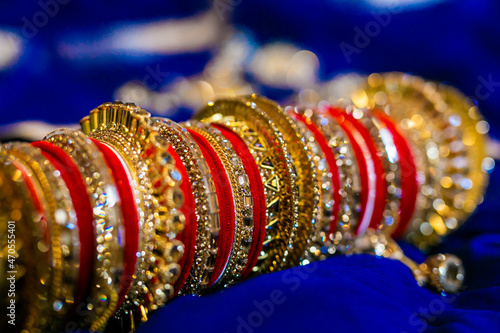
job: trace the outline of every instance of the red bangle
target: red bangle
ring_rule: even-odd
[[[217,254],[213,271],[208,284],[209,287],[213,286],[222,275],[228,263],[234,241],[234,236],[235,222],[233,197],[230,182],[222,162],[213,148],[205,138],[194,130],[188,129],[188,131],[199,146],[209,166],[214,182],[219,205],[220,229],[219,233]]]
[[[416,208],[416,202],[418,193],[417,170],[413,153],[408,143],[408,139],[404,135],[398,127],[392,118],[379,109],[372,110],[373,115],[385,125],[391,134],[399,157],[399,162],[401,169],[401,178],[400,183],[402,194],[400,199],[399,216],[399,221],[397,226],[392,233],[392,237],[396,239],[400,237],[405,231],[411,219]]]
[[[242,279],[246,278],[252,271],[253,267],[257,264],[258,259],[263,246],[265,235],[267,219],[267,210],[264,186],[260,174],[258,166],[244,141],[233,131],[224,125],[216,124],[211,124],[211,126],[221,131],[222,135],[229,140],[235,151],[240,158],[242,162],[249,179],[250,189],[253,200],[253,211],[254,227],[252,235],[252,240],[248,256],[248,262],[241,274]]]
[[[291,115],[297,120],[302,122],[310,130],[325,156],[327,162],[332,176],[331,176],[334,205],[332,211],[331,221],[330,228],[328,235],[332,234],[336,231],[337,225],[337,220],[340,209],[341,196],[340,191],[341,186],[340,183],[340,177],[334,154],[333,153],[326,139],[322,133],[317,126],[306,117],[302,114],[301,114],[292,111]]]
[[[110,170],[116,184],[121,203],[121,209],[125,234],[124,257],[124,268],[120,288],[117,308],[119,308],[125,299],[133,279],[137,258],[137,253],[139,246],[139,218],[137,214],[137,206],[135,202],[135,196],[131,184],[131,178],[124,164],[116,151],[107,145],[91,138],[90,140],[96,145],[103,155],[106,163]]]
[[[197,225],[197,218],[195,208],[195,202],[189,177],[186,169],[179,156],[173,148],[169,146],[168,151],[175,161],[175,165],[177,169],[181,174],[182,180],[181,184],[179,185],[184,195],[184,204],[180,210],[185,215],[185,226],[183,231],[177,235],[176,239],[182,242],[184,245],[185,250],[183,255],[178,262],[181,268],[181,273],[174,287],[175,295],[182,289],[189,276],[194,261],[196,249]]]
[[[39,223],[40,223],[43,235],[42,236],[47,245],[51,243],[50,238],[51,238],[50,231],[48,224],[45,218],[45,211],[36,190],[34,185],[25,168],[23,165],[16,161],[10,161],[21,173],[23,180],[25,183],[32,199],[33,204],[36,211],[41,214],[42,218]],[[45,254],[47,255],[50,253],[48,252]]]
[[[90,200],[88,196],[87,189],[78,167],[64,151],[64,150],[48,142],[42,141],[32,142],[32,146],[36,147],[42,150],[42,154],[51,162],[55,169],[58,170],[69,191],[77,218],[77,222],[79,233],[80,250],[79,259],[80,265],[78,279],[78,288],[76,288],[74,308],[70,311],[70,316],[75,314],[78,307],[83,303],[85,298],[89,294],[91,283],[93,277],[95,241],[93,223],[93,215]]]
[[[382,221],[386,198],[386,188],[383,165],[381,160],[377,153],[377,149],[369,132],[366,128],[351,115],[341,109],[329,108],[329,112],[334,118],[345,132],[352,144],[359,167],[362,186],[361,197],[361,201],[362,205],[360,215],[360,222],[355,233],[359,236],[364,234],[368,227],[376,229]]]

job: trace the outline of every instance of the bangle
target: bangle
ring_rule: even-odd
[[[91,137],[91,141],[96,145],[103,155],[115,182],[122,203],[121,208],[125,233],[124,252],[124,266],[118,298],[117,308],[120,308],[124,301],[134,277],[137,260],[137,253],[139,249],[139,220],[137,212],[138,210],[134,196],[134,191],[132,187],[132,177],[128,171],[128,167],[117,151],[111,147]]]
[[[415,154],[419,177],[422,181],[416,212],[406,232],[406,238],[424,250],[435,244],[444,236],[462,224],[468,216],[482,200],[482,195],[488,174],[494,162],[486,154],[485,144],[487,139],[488,124],[483,120],[473,103],[456,90],[430,82],[418,77],[400,73],[387,73],[382,75],[373,73],[359,88],[359,96],[364,95],[362,99],[353,98],[353,102],[383,109],[400,124],[401,128],[408,132],[411,143],[416,147]]]
[[[18,164],[18,168],[28,170],[31,176],[25,173],[25,178],[28,183],[36,182],[40,191],[34,192],[34,197],[38,197],[40,208],[47,221],[50,232],[50,254],[51,272],[50,281],[46,284],[50,285],[47,301],[48,305],[44,309],[52,320],[45,317],[40,317],[40,326],[52,330],[60,328],[74,303],[78,275],[80,247],[75,213],[72,200],[67,187],[61,175],[45,157],[39,149],[27,144],[12,144],[9,154],[14,159],[13,163]]]
[[[340,182],[340,204],[338,216],[336,223],[331,225],[329,233],[325,236],[329,254],[348,252],[352,247],[352,241],[360,220],[361,199],[362,187],[359,166],[353,146],[346,134],[342,128],[329,113],[327,108],[320,108],[311,114],[311,119],[318,128],[328,142],[328,146],[335,156],[335,163],[338,169]]]
[[[168,152],[168,146],[160,134],[149,125],[149,113],[133,105],[116,102],[102,104],[80,122],[82,128],[90,137],[107,145],[122,158],[133,180],[133,185],[139,216],[139,241],[134,278],[120,310],[114,317],[132,321],[121,324],[134,326],[136,318],[146,322],[148,312],[164,305],[174,294],[174,284],[180,274],[180,267],[177,263],[184,251],[183,245],[174,238],[184,227],[184,216],[180,210],[184,203],[183,193],[178,186],[180,180],[172,157]]]
[[[188,278],[195,259],[196,249],[197,226],[196,205],[188,173],[180,157],[174,149],[170,145],[168,151],[175,161],[175,166],[180,174],[176,178],[181,180],[180,187],[184,195],[185,203],[181,209],[181,211],[185,218],[185,226],[183,231],[177,235],[176,239],[180,241],[184,244],[184,253],[178,263],[181,268],[181,274],[174,286],[174,295],[177,295],[184,286]]]
[[[379,109],[373,109],[371,113],[387,130],[390,134],[394,143],[395,148],[399,157],[400,175],[400,181],[401,195],[398,215],[400,220],[390,236],[397,240],[406,230],[416,209],[416,204],[418,196],[417,168],[414,154],[409,144],[409,140],[402,132],[395,122],[389,116]]]
[[[209,125],[195,121],[185,122],[184,126],[193,134],[196,132],[207,140],[222,163],[222,169],[218,174],[227,177],[229,191],[222,189],[228,196],[228,201],[232,203],[233,208],[229,211],[232,216],[232,227],[227,230],[233,234],[230,237],[232,245],[227,256],[224,270],[219,274],[215,270],[209,284],[215,288],[235,283],[241,278],[241,274],[248,260],[248,255],[251,243],[251,239],[253,231],[253,200],[249,185],[249,179],[242,162],[229,141],[222,135],[221,131]],[[224,230],[221,227],[221,234],[220,239],[223,240],[222,234]]]
[[[288,253],[288,247],[290,240],[295,238],[295,234],[298,223],[298,189],[296,183],[296,174],[284,138],[270,119],[255,103],[246,102],[236,99],[222,99],[210,103],[195,117],[204,122],[221,124],[230,128],[238,134],[246,144],[258,165],[264,186],[267,205],[267,216],[266,233],[261,252],[256,265],[252,270],[254,274],[277,271]]]
[[[32,146],[39,148],[42,152],[43,156],[48,160],[61,175],[69,191],[74,207],[74,216],[77,220],[79,245],[80,245],[77,285],[72,308],[69,312],[68,318],[71,318],[75,313],[77,309],[84,301],[85,296],[88,294],[93,274],[94,261],[93,248],[95,248],[95,240],[92,222],[93,222],[92,210],[86,187],[79,170],[79,168],[72,160],[62,149],[47,142],[39,141],[32,143]]]
[[[192,189],[196,205],[197,230],[196,247],[196,251],[194,263],[190,270],[190,274],[180,294],[199,294],[207,288],[211,272],[214,266],[217,253],[220,224],[219,217],[219,205],[215,188],[214,182],[210,174],[209,167],[198,145],[186,129],[175,123],[167,119],[159,118],[152,118],[152,124],[167,141],[179,156],[186,169]]]
[[[396,229],[399,224],[399,217],[400,199],[402,195],[401,181],[402,173],[400,162],[401,158],[395,144],[395,140],[390,130],[387,129],[386,125],[373,115],[373,113],[366,109],[359,109],[351,105],[346,108],[346,112],[350,114],[362,125],[366,128],[370,135],[369,139],[374,143],[378,155],[383,167],[382,171],[383,173],[381,184],[385,189],[385,201],[381,207],[382,211],[382,215],[376,227],[378,231],[389,235]],[[381,195],[377,192],[377,196]]]
[[[48,303],[41,300],[49,298],[50,270],[48,263],[50,244],[50,235],[47,223],[42,213],[41,203],[29,178],[30,171],[22,172],[13,162],[7,153],[12,147],[12,143],[0,147],[0,183],[2,187],[0,194],[0,234],[5,236],[0,238],[0,248],[4,254],[0,258],[2,267],[7,267],[10,273],[9,278],[15,276],[16,294],[16,318],[21,329],[32,331],[40,328],[39,321],[45,314],[43,309]],[[0,283],[0,290],[5,297],[0,297],[0,304],[5,310],[9,304],[8,291],[11,279],[4,279]],[[8,331],[12,327],[6,319],[1,326],[2,331]],[[14,244],[8,244],[9,235],[14,235],[16,240]],[[13,256],[17,259],[12,261]],[[41,283],[42,279],[46,284]]]
[[[249,180],[249,184],[253,206],[253,232],[251,236],[251,243],[248,252],[247,262],[241,273],[241,280],[249,275],[256,264],[264,242],[266,223],[266,202],[264,186],[257,164],[250,151],[243,140],[237,134],[227,127],[219,124],[211,124],[212,127],[220,131],[223,136],[230,142],[235,152],[239,156]]]
[[[247,102],[254,103],[271,119],[282,134],[289,151],[295,169],[297,174],[298,200],[295,204],[298,204],[299,215],[296,238],[292,237],[289,242],[288,249],[285,254],[286,261],[283,262],[282,268],[289,268],[298,265],[306,252],[307,245],[313,230],[313,226],[318,220],[318,213],[320,201],[319,196],[319,179],[316,171],[317,167],[313,158],[310,145],[303,140],[304,133],[281,108],[278,104],[266,98],[254,95],[244,98]]]
[[[330,107],[328,110],[329,113],[343,129],[350,141],[355,152],[359,167],[362,188],[360,218],[356,232],[356,236],[364,235],[368,228],[377,229],[383,217],[383,210],[386,200],[386,194],[384,174],[384,170],[380,159],[377,154],[377,150],[368,130],[359,123],[353,116],[341,109]]]
[[[315,224],[308,244],[305,258],[309,261],[323,260],[330,254],[329,251],[333,244],[329,238],[330,234],[335,230],[340,207],[341,198],[340,189],[340,179],[338,169],[333,151],[331,150],[325,137],[314,123],[311,118],[313,114],[313,110],[309,108],[295,107],[287,107],[285,110],[290,117],[296,121],[296,125],[300,127],[305,140],[311,147],[311,152],[313,155],[313,160],[318,164],[318,174],[320,178],[320,197],[318,216],[318,220]]]
[[[90,324],[90,330],[95,331],[101,329],[113,314],[117,305],[120,281],[117,277],[121,276],[123,270],[122,245],[119,241],[122,235],[120,213],[120,203],[114,182],[99,150],[81,131],[57,130],[47,135],[44,140],[64,150],[80,168],[82,176],[85,180],[92,208],[95,237],[95,270],[94,283],[91,290],[91,296],[86,300],[88,312],[83,316],[84,325]]]

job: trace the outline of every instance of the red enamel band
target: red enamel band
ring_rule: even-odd
[[[209,281],[209,287],[213,286],[219,279],[222,275],[229,261],[230,256],[234,240],[235,225],[234,206],[232,191],[229,179],[225,169],[215,150],[205,138],[194,130],[188,129],[189,132],[198,144],[209,167],[215,185],[219,206],[220,228],[218,242],[218,249],[213,271]]]
[[[411,219],[416,208],[416,204],[418,191],[417,172],[414,155],[408,143],[408,141],[396,124],[389,116],[379,109],[373,110],[373,115],[384,124],[391,134],[399,157],[399,164],[401,168],[401,178],[400,183],[402,194],[400,199],[399,216],[399,221],[397,226],[392,233],[392,236],[395,240],[403,235]]]
[[[51,237],[49,228],[47,222],[45,218],[45,212],[43,206],[39,197],[37,194],[35,187],[24,166],[16,161],[10,161],[21,173],[23,180],[26,185],[33,202],[35,210],[42,215],[42,218],[39,223],[40,223],[43,235],[42,236],[46,244],[51,244],[50,239]],[[50,254],[47,251],[46,255]]]
[[[267,210],[264,186],[260,174],[258,166],[250,151],[244,141],[233,131],[227,127],[219,124],[212,124],[213,127],[221,131],[222,135],[229,140],[235,151],[242,161],[244,168],[249,180],[253,203],[253,212],[254,226],[252,236],[252,240],[249,251],[247,264],[241,273],[242,279],[246,278],[252,271],[253,267],[257,264],[258,259],[263,246],[265,235],[267,219]]]
[[[330,169],[331,176],[334,205],[332,211],[331,221],[330,228],[328,235],[333,234],[337,227],[337,219],[340,209],[341,196],[340,191],[340,177],[334,154],[329,146],[328,142],[322,133],[316,125],[308,118],[303,115],[293,112],[289,113],[297,120],[302,122],[310,130],[314,137],[316,141],[319,145],[325,157]]]
[[[168,151],[175,160],[175,166],[182,176],[182,180],[179,186],[184,196],[184,203],[180,211],[185,215],[185,226],[183,231],[177,235],[176,239],[180,241],[184,244],[185,251],[178,263],[181,268],[181,273],[174,287],[176,295],[182,289],[191,271],[191,268],[194,262],[196,247],[197,225],[197,218],[195,210],[195,203],[191,185],[186,169],[179,156],[170,145],[167,151]]]
[[[93,277],[95,242],[93,223],[93,216],[92,209],[86,186],[78,167],[64,150],[51,143],[43,141],[32,142],[32,146],[36,147],[42,150],[42,154],[51,162],[55,169],[59,171],[69,191],[77,218],[77,223],[79,231],[79,238],[80,244],[78,286],[75,292],[75,302],[70,313],[73,314],[80,305],[84,303],[84,298],[88,295]]]
[[[381,160],[377,153],[377,149],[373,140],[368,130],[351,115],[340,109],[330,108],[328,110],[330,114],[334,118],[344,131],[348,137],[354,150],[358,162],[362,186],[361,197],[361,201],[362,205],[360,215],[360,221],[356,231],[356,235],[363,235],[369,227],[376,230],[382,220],[387,196],[383,165]]]
[[[128,172],[124,164],[116,151],[107,145],[94,139],[91,139],[104,156],[105,161],[113,176],[120,199],[121,203],[120,207],[121,209],[125,233],[124,256],[124,268],[120,286],[119,296],[117,306],[119,308],[125,299],[133,279],[137,259],[137,255],[139,244],[139,218],[137,212],[138,208],[135,202],[135,196],[131,184],[131,180]]]

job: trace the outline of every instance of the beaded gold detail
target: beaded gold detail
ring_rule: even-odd
[[[219,123],[227,126],[237,133],[247,145],[259,168],[264,186],[267,206],[267,220],[265,237],[262,250],[257,263],[253,270],[254,274],[275,271],[281,268],[283,261],[286,256],[290,242],[295,237],[295,233],[298,226],[298,189],[296,183],[297,176],[284,138],[270,118],[253,103],[249,103],[236,99],[222,99],[209,103],[195,118],[204,122],[213,123]]]

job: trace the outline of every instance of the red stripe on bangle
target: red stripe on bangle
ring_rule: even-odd
[[[80,264],[79,269],[78,282],[75,295],[75,302],[69,315],[74,315],[77,308],[81,306],[89,293],[93,276],[95,245],[95,240],[93,224],[93,216],[92,209],[86,186],[78,167],[73,161],[70,156],[67,155],[64,150],[48,142],[42,141],[32,143],[32,145],[42,150],[42,153],[60,173],[69,191],[77,218],[77,223],[79,231],[80,250],[79,259]]]
[[[248,176],[249,180],[253,203],[253,212],[254,226],[252,236],[252,241],[248,256],[248,262],[241,274],[243,280],[251,273],[253,268],[257,263],[260,253],[262,249],[265,236],[265,229],[267,221],[267,210],[264,186],[260,174],[258,166],[250,151],[244,141],[232,130],[225,126],[217,124],[212,124],[212,126],[220,130],[224,137],[229,140],[238,156],[241,158],[244,168]]]
[[[360,215],[360,222],[355,233],[359,236],[364,234],[368,227],[377,229],[381,222],[383,217],[383,213],[387,194],[386,189],[384,169],[381,159],[377,154],[377,149],[373,140],[368,130],[351,115],[342,110],[334,108],[329,108],[329,112],[342,128],[348,137],[355,152],[356,158],[358,162],[362,186],[361,199],[362,205]]]
[[[213,271],[209,281],[209,288],[217,282],[224,272],[229,260],[234,241],[235,219],[235,209],[233,199],[232,191],[228,176],[222,162],[213,148],[207,140],[200,134],[193,130],[187,129],[198,144],[209,166],[214,182],[219,205],[220,228],[217,254]]]
[[[106,163],[113,176],[121,202],[120,206],[122,214],[125,233],[124,256],[124,268],[121,280],[117,309],[121,306],[128,292],[133,279],[137,258],[137,254],[139,246],[139,225],[138,208],[135,201],[135,196],[131,184],[131,180],[124,164],[119,157],[118,153],[113,149],[105,144],[93,139],[90,140],[96,145],[103,155]]]
[[[379,109],[373,110],[373,115],[385,125],[391,134],[399,157],[399,162],[401,169],[401,187],[402,193],[400,201],[399,214],[399,221],[397,226],[392,233],[392,237],[396,239],[403,235],[411,219],[416,208],[416,204],[418,191],[417,172],[414,155],[409,145],[408,140],[393,120],[389,116]]]
[[[33,202],[34,208],[42,217],[39,223],[41,226],[42,232],[42,236],[46,244],[51,244],[51,236],[49,227],[45,217],[46,215],[43,206],[35,188],[35,186],[32,181],[26,170],[24,165],[16,161],[11,161],[14,166],[20,171],[23,179],[26,185]],[[44,254],[48,257],[49,252]]]
[[[175,295],[177,295],[184,285],[191,271],[195,256],[196,248],[197,226],[197,218],[195,208],[195,202],[191,184],[186,169],[179,156],[171,146],[169,146],[168,151],[175,160],[175,166],[182,176],[182,180],[179,186],[184,195],[184,204],[180,210],[185,215],[185,226],[183,231],[177,235],[176,239],[180,241],[184,244],[185,251],[178,263],[181,268],[181,274],[174,287],[175,291]]]
[[[322,133],[316,125],[308,118],[303,115],[294,112],[290,112],[291,116],[305,124],[312,133],[316,141],[319,145],[324,154],[328,164],[331,173],[332,189],[333,193],[334,205],[332,211],[331,221],[330,228],[328,235],[332,234],[336,231],[337,225],[337,220],[340,209],[341,196],[340,191],[340,178],[338,168],[336,162],[335,157],[326,139]]]

